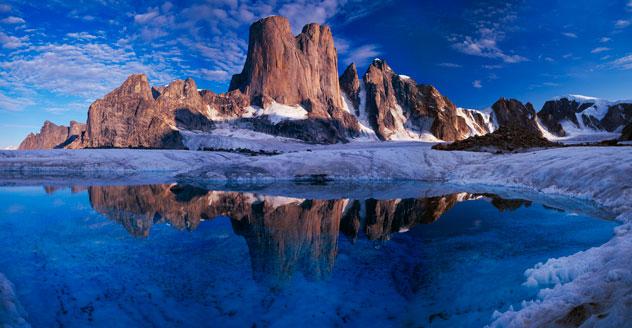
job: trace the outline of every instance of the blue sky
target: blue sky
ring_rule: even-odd
[[[185,1],[124,1],[120,0],[76,1],[51,0],[44,2],[0,0],[0,148],[16,145],[29,132],[38,130],[45,119],[64,125],[71,119],[85,121],[89,104],[117,86],[131,73],[146,73],[154,85],[165,84],[174,79],[193,77],[200,87],[225,92],[231,75],[240,71],[245,59],[248,25],[259,18],[274,14],[288,16],[296,33],[308,22],[326,23],[332,26],[339,55],[340,71],[353,61],[358,65],[361,75],[374,57],[386,59],[396,72],[410,76],[420,83],[431,83],[460,107],[485,108],[502,96],[533,102],[538,109],[546,99],[563,94],[576,93],[615,100],[632,98],[632,0],[462,1],[371,1],[349,0],[299,1],[272,0],[250,1],[231,0]]]

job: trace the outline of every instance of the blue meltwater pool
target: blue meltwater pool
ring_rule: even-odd
[[[188,184],[134,186],[48,187],[0,187],[0,270],[14,286],[14,291],[30,325],[37,327],[322,327],[337,326],[364,327],[479,327],[489,323],[495,310],[505,311],[511,306],[518,307],[522,300],[535,298],[538,290],[524,285],[524,271],[547,259],[568,255],[602,244],[611,238],[615,223],[518,197],[506,198],[488,193],[450,193],[427,197],[354,199],[323,194],[315,199],[251,192],[214,191]]]

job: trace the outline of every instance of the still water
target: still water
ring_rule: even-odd
[[[32,327],[260,327],[337,326],[370,327],[477,327],[490,323],[494,310],[504,311],[536,296],[538,290],[523,286],[525,270],[550,258],[564,256],[602,244],[611,237],[614,223],[518,198],[506,199],[492,194],[452,193],[423,198],[373,199],[332,198],[324,194],[314,200],[249,192],[213,191],[185,184],[135,186],[47,187],[0,187],[0,271],[11,281]]]

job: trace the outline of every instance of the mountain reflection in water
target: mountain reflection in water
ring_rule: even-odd
[[[337,252],[338,237],[340,233],[355,241],[363,236],[370,240],[385,241],[394,233],[407,231],[417,225],[433,223],[458,202],[486,198],[500,211],[514,210],[522,206],[530,206],[532,202],[519,199],[504,199],[492,194],[455,193],[436,197],[381,200],[375,199],[339,199],[321,200],[262,195],[246,192],[211,191],[188,185],[147,185],[143,186],[93,186],[88,189],[90,203],[96,211],[121,224],[132,235],[138,237],[148,237],[153,224],[167,223],[178,229],[195,230],[202,221],[224,216],[230,218],[234,233],[245,238],[249,250],[254,280],[260,283],[273,284],[287,280],[298,270],[308,278],[317,280],[327,276],[332,272]]]

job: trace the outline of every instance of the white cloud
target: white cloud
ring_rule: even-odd
[[[561,34],[569,38],[578,38],[577,34],[570,32],[564,32]]]
[[[18,37],[10,36],[0,31],[0,44],[3,48],[8,49],[14,49],[26,46],[27,45],[26,41],[29,39],[27,37],[23,37],[19,38]]]
[[[594,48],[591,52],[592,54],[596,54],[604,52],[611,50],[610,48],[604,47],[596,47],[598,48]]]
[[[472,82],[472,86],[475,88],[479,89],[483,87],[482,84],[481,80],[476,80]]]
[[[356,65],[362,65],[366,64],[369,60],[374,58],[380,55],[379,46],[375,44],[367,44],[365,45],[359,46],[352,49],[345,54],[346,62],[348,62],[344,64],[356,63]]]
[[[513,3],[508,3],[504,5],[491,5],[486,2],[481,2],[473,7],[475,9],[467,10],[464,14],[470,21],[474,34],[464,35],[453,35],[448,37],[448,41],[452,43],[452,48],[462,53],[469,55],[502,60],[504,63],[517,63],[527,61],[529,59],[510,50],[509,51],[501,49],[500,43],[506,39],[507,33],[513,31],[518,14]]]
[[[499,59],[506,63],[517,63],[527,61],[527,58],[519,55],[506,53],[498,47],[497,43],[499,39],[499,35],[492,30],[488,29],[483,29],[479,31],[480,37],[474,38],[467,36],[462,40],[453,44],[452,47],[457,50],[465,54],[482,57],[497,59]]]
[[[615,23],[615,27],[619,29],[622,29],[627,27],[632,23],[628,20],[617,20]]]
[[[462,65],[454,63],[448,62],[445,62],[437,64],[437,66],[449,68],[461,68],[462,66]]]
[[[631,70],[632,68],[632,55],[628,55],[624,57],[622,57],[611,62],[610,61],[610,66],[617,69],[627,70]]]
[[[168,69],[165,63],[156,62],[149,64],[142,62],[132,50],[124,48],[114,48],[109,45],[93,43],[89,44],[52,44],[29,47],[29,55],[12,56],[5,61],[0,62],[0,79],[5,81],[14,88],[26,90],[30,89],[43,90],[59,94],[76,96],[92,100],[105,94],[121,84],[131,73],[146,73],[152,79],[164,82],[173,80],[173,76],[167,73]]]
[[[91,40],[99,38],[86,32],[76,32],[74,33],[67,33],[66,36],[76,39],[85,40]]]
[[[191,75],[196,75],[206,80],[212,81],[216,81],[220,82],[228,80],[231,78],[231,74],[227,72],[222,70],[218,70],[200,69],[200,70],[192,72]]]
[[[21,97],[10,97],[0,92],[0,111],[9,111],[14,112],[23,110],[27,106],[34,104],[30,99]]]
[[[0,13],[5,13],[11,11],[11,6],[10,6],[6,4],[0,4]]]
[[[0,20],[0,23],[7,24],[24,24],[25,22],[25,20],[19,17],[14,16],[10,16]]]
[[[602,37],[599,41],[602,43],[606,43],[612,40],[611,39],[610,37]]]

